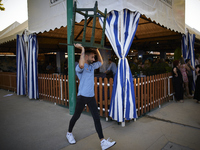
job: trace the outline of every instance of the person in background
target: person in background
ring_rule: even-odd
[[[196,55],[195,56],[195,66],[200,64],[200,56]]]
[[[187,71],[190,71],[190,68],[186,65],[184,60],[182,56],[180,59],[181,66],[180,64],[180,70],[182,74],[184,85],[186,92],[187,95],[185,95],[189,98],[192,98],[194,96],[190,95],[189,90],[188,82]]]
[[[66,136],[67,139],[70,144],[75,144],[76,142],[72,133],[73,128],[76,122],[79,118],[86,104],[89,108],[92,115],[97,133],[101,143],[101,146],[102,150],[103,150],[107,149],[111,147],[116,143],[115,141],[105,140],[104,137],[101,124],[97,106],[94,93],[94,70],[99,68],[103,63],[103,60],[101,55],[98,49],[85,51],[85,48],[80,44],[74,44],[75,48],[81,49],[81,54],[79,62],[79,64],[77,65],[75,70],[78,78],[79,78],[80,82],[78,89],[77,100],[74,114],[71,119],[69,123],[69,127]],[[95,59],[95,54],[96,52],[98,61],[94,63]]]
[[[175,60],[173,63],[173,67],[174,66],[172,70],[172,74],[173,78],[172,79],[173,87],[175,94],[176,101],[183,103],[184,102],[183,99],[183,90],[184,92],[183,85],[183,79],[180,69],[179,71],[180,65],[181,65],[179,60]]]
[[[193,99],[196,99],[198,104],[199,102],[200,104],[200,65],[196,65],[195,69],[196,68],[197,79],[196,80],[196,85]]]
[[[52,72],[53,74],[54,69],[52,65],[51,64],[50,62],[49,64],[46,68],[47,73],[51,74]]]
[[[189,93],[191,95],[193,95],[192,91],[193,77],[193,71],[195,70],[193,66],[191,64],[191,60],[190,59],[186,59],[186,63],[190,70],[187,70],[188,81]]]
[[[107,73],[108,71],[112,71],[113,75],[113,78],[115,76],[117,69],[117,67],[115,63],[111,61],[113,60],[109,59],[109,65],[108,69],[103,73]]]

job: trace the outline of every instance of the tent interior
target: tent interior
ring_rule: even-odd
[[[135,37],[132,44],[131,49],[132,50],[152,51],[159,52],[173,53],[177,47],[181,48],[181,44],[182,34],[173,30],[167,28],[158,24],[145,16],[146,15],[141,15],[136,33]],[[67,26],[63,27],[59,28],[57,28],[53,30],[38,33],[37,35],[39,47],[39,53],[45,53],[63,51],[67,52],[67,46],[65,45],[60,44],[63,43],[67,43]],[[0,53],[16,53],[16,39],[9,41],[0,44]],[[75,28],[74,33],[75,41],[81,41],[83,36],[84,20],[83,20],[79,23],[75,23]],[[95,43],[99,43],[101,39],[102,30],[97,17],[95,32]],[[93,19],[89,18],[87,21],[86,36],[86,41],[90,41],[91,38]],[[196,38],[194,48],[195,46],[195,50],[198,54],[200,51],[200,40]],[[109,42],[107,38],[105,38],[105,47],[111,47]]]

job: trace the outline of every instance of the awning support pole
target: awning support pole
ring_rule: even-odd
[[[67,40],[68,46],[67,44],[68,60],[68,74],[69,90],[69,107],[70,115],[73,115],[75,110],[76,102],[76,92],[75,75],[75,61],[74,50],[74,46],[72,45],[70,45],[70,38],[72,29],[73,17],[73,0],[67,0],[66,4],[67,6]]]

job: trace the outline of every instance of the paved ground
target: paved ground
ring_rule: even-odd
[[[73,132],[77,141],[76,145],[69,145],[65,137],[67,130],[70,117],[68,108],[56,105],[52,103],[40,100],[30,100],[24,96],[18,96],[14,93],[3,90],[0,90],[0,149],[3,150],[67,150],[100,150],[100,143],[94,128],[92,117],[87,113],[83,113],[76,125]],[[109,150],[128,150],[132,149],[139,150],[180,150],[178,149],[187,150],[193,149],[198,150],[200,149],[200,104],[198,104],[192,99],[186,99],[184,103],[177,103],[173,101],[169,102],[154,110],[142,117],[138,118],[136,122],[133,121],[127,122],[125,127],[123,127],[114,121],[105,122],[105,118],[101,118],[102,125],[105,138],[111,137],[112,139],[117,141],[116,145]]]

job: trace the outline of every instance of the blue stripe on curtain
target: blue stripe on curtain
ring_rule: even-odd
[[[191,60],[191,64],[193,67],[194,69],[195,67],[195,59],[194,46],[195,38],[195,34],[188,34],[188,38],[189,52],[188,58]],[[195,71],[193,71],[193,91],[195,88]]]
[[[28,94],[29,99],[37,99],[39,98],[38,83],[38,76],[37,59],[38,55],[37,40],[36,35],[32,34],[34,35],[29,35],[29,39],[28,52],[28,61],[27,66],[28,64],[27,77]]]
[[[116,11],[111,11],[108,15],[107,19],[106,20],[106,29],[105,31],[106,35],[110,42],[115,53],[119,59],[117,72],[114,78],[114,82],[110,107],[109,116],[118,121],[119,122],[123,122],[125,119],[128,120],[135,118],[137,118],[137,115],[135,101],[135,96],[132,76],[128,61],[126,57],[129,51],[136,32],[140,16],[140,13],[136,12],[132,12],[126,9],[124,9],[124,10],[120,12]],[[101,27],[103,23],[103,18],[99,18],[100,21]]]
[[[183,34],[182,37],[182,50],[183,58],[186,59],[187,58],[186,54],[187,55],[188,48],[187,47],[187,42],[186,35]]]
[[[25,95],[26,93],[26,77],[25,60],[25,48],[24,44],[25,46],[24,36],[17,35],[17,48],[16,57],[17,73],[17,95]]]

